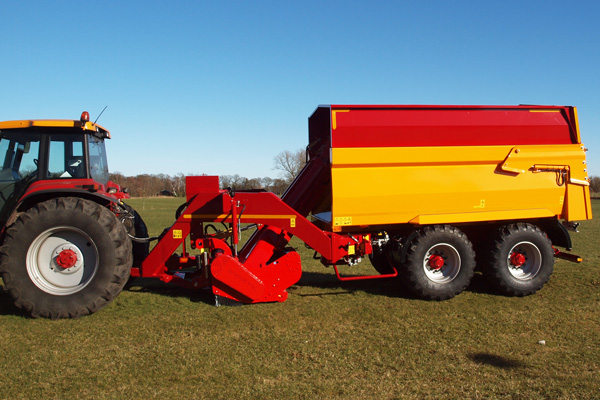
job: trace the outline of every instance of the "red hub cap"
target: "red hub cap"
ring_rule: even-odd
[[[73,251],[69,249],[64,249],[66,250],[62,250],[56,258],[57,265],[64,269],[67,269],[72,267],[76,265],[77,259],[77,254]]]
[[[445,262],[443,258],[440,255],[434,254],[432,255],[431,255],[428,261],[428,263],[431,269],[438,270],[442,268]]]
[[[523,266],[521,265],[525,264],[526,260],[525,256],[521,253],[517,252],[513,252],[510,257],[510,261],[513,266],[518,267]]]

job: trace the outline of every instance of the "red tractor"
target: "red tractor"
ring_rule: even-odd
[[[133,242],[129,236],[147,236],[147,229],[138,214],[121,200],[129,197],[125,190],[110,182],[104,140],[111,137],[107,130],[89,120],[89,114],[85,111],[79,120],[27,120],[0,122],[0,223],[2,227],[0,254],[0,273],[6,290],[15,301],[15,305],[35,317],[60,318],[71,318],[92,313],[107,305],[122,289],[129,277],[131,268],[148,254],[148,243],[143,241]]]

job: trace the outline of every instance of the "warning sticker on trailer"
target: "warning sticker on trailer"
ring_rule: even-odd
[[[335,217],[334,220],[334,226],[347,226],[352,225],[352,217]]]
[[[173,239],[182,239],[183,235],[182,234],[182,230],[173,230]]]

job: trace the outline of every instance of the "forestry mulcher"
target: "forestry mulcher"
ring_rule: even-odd
[[[552,274],[555,256],[578,262],[580,257],[564,252],[572,249],[569,230],[576,230],[579,221],[592,218],[584,145],[580,138],[576,108],[562,106],[398,106],[320,105],[309,119],[308,163],[281,197],[267,191],[220,189],[217,176],[191,176],[186,178],[186,202],[177,210],[175,222],[165,230],[149,253],[147,229],[138,213],[122,201],[128,196],[109,180],[104,143],[109,131],[90,121],[85,111],[79,121],[35,120],[0,122],[0,181],[2,234],[0,252],[0,271],[5,288],[18,306],[34,317],[65,318],[76,317],[97,311],[118,295],[130,277],[155,278],[190,288],[211,288],[214,295],[244,303],[285,302],[288,288],[301,278],[301,257],[287,244],[295,235],[313,249],[324,265],[333,267],[339,280],[396,278],[422,299],[447,300],[467,288],[477,265],[497,291],[514,296],[530,295],[542,288]],[[368,256],[377,273],[368,276],[342,275],[338,269],[356,265]],[[241,231],[255,229],[244,245],[240,244]]]

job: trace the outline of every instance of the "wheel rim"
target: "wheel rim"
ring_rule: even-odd
[[[530,242],[525,241],[518,243],[512,247],[507,256],[507,264],[510,274],[515,278],[521,280],[530,280],[538,274],[542,265],[542,256],[538,247],[534,244]]]
[[[53,295],[68,295],[78,292],[86,286],[96,274],[98,267],[98,250],[89,236],[84,232],[76,228],[63,226],[50,229],[43,232],[33,241],[28,250],[26,262],[28,274],[35,285],[42,290]]]
[[[436,283],[446,283],[454,280],[459,273],[461,264],[461,260],[460,255],[456,248],[449,244],[445,243],[441,243],[433,246],[426,252],[423,261],[423,268],[428,279]]]

